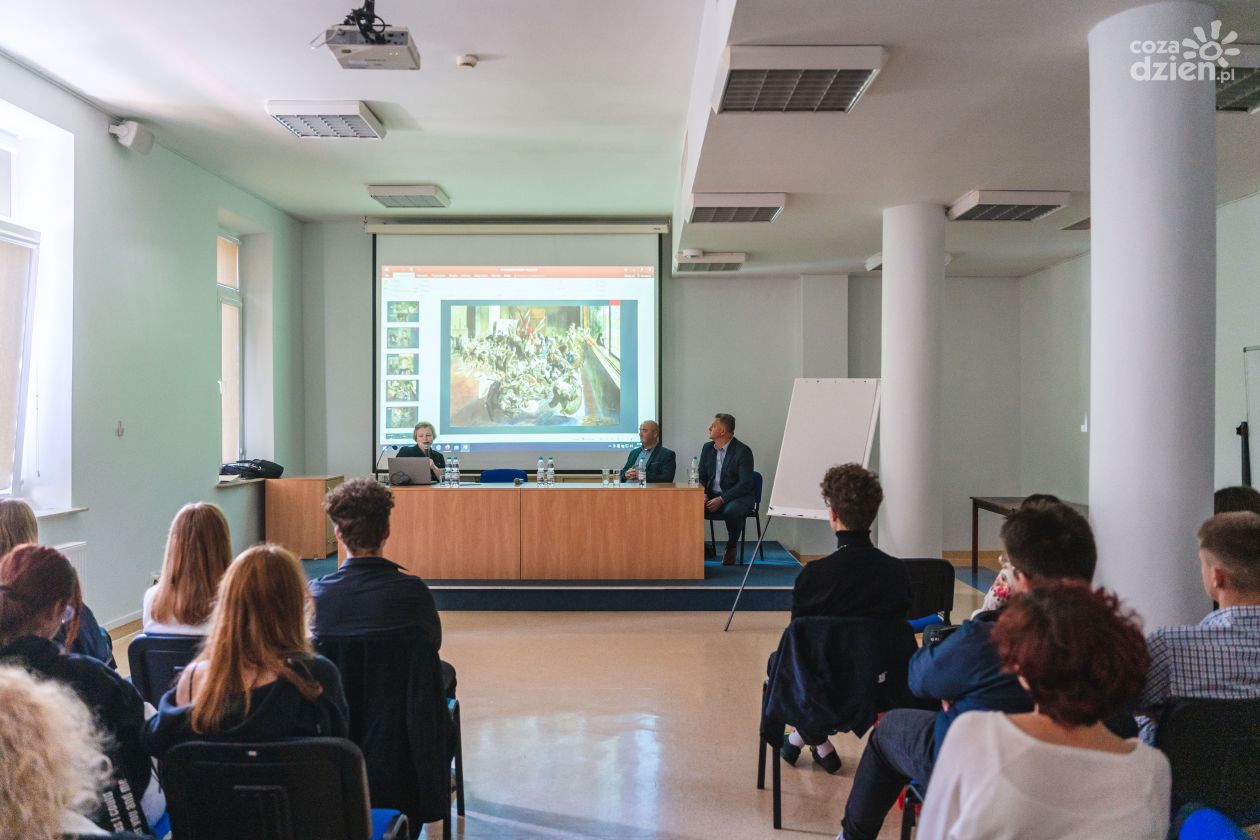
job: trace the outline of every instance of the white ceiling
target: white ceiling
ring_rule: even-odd
[[[378,13],[392,24],[409,26],[423,55],[420,72],[343,71],[324,47],[312,51],[306,44],[348,12],[353,0],[289,0],[103,4],[94,0],[59,0],[31,13],[13,0],[1,0],[0,50],[83,95],[110,113],[139,119],[156,130],[158,142],[304,220],[394,215],[366,197],[367,182],[433,181],[453,197],[445,217],[667,217],[679,202],[682,146],[690,98],[710,91],[692,88],[704,14],[735,0],[378,0]],[[1020,276],[1088,249],[1088,233],[1059,231],[1088,214],[1088,76],[1086,35],[1093,24],[1135,0],[1068,0],[996,3],[991,0],[737,0],[728,35],[731,44],[881,44],[889,48],[884,70],[851,115],[710,115],[696,161],[695,191],[789,192],[788,208],[770,225],[692,225],[681,230],[675,245],[750,252],[746,273],[857,271],[880,246],[881,210],[920,200],[947,204],[971,188],[1072,190],[1073,206],[1032,224],[949,223],[950,275]],[[384,141],[301,141],[266,116],[266,99],[364,99],[383,119],[389,132]],[[1260,117],[1218,115],[1219,200],[1228,201],[1260,190]],[[1222,0],[1217,13],[1243,42],[1260,42],[1260,2]],[[477,53],[483,62],[471,71],[454,66],[460,53]]]

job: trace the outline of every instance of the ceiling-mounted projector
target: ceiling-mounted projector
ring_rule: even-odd
[[[419,70],[421,65],[420,56],[414,40],[406,27],[391,26],[375,14],[375,0],[366,0],[361,8],[352,9],[342,24],[332,26],[326,31],[324,42],[344,69]]]

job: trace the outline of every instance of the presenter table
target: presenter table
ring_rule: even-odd
[[[459,488],[393,487],[395,506],[391,520],[391,534],[383,549],[384,556],[425,579],[548,580],[703,580],[703,490],[672,485],[605,487],[594,484],[562,484],[546,488],[528,485],[466,485]]]

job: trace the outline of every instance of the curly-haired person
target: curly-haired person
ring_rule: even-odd
[[[1167,834],[1171,776],[1165,756],[1135,738],[1122,741],[1102,722],[1131,704],[1143,687],[1149,662],[1145,640],[1132,614],[1122,610],[1114,594],[1067,581],[1035,586],[1012,601],[1000,616],[992,636],[1005,669],[1018,676],[1035,703],[1033,712],[1012,714],[994,710],[965,713],[950,728],[933,771],[918,836],[922,840],[978,840],[1095,837],[1113,840],[1158,840]]]

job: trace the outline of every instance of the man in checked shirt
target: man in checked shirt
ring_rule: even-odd
[[[1146,687],[1139,702],[1141,737],[1150,744],[1155,740],[1155,719],[1164,705],[1176,698],[1223,699],[1260,698],[1260,514],[1249,512],[1219,513],[1203,524],[1198,533],[1200,545],[1199,555],[1204,590],[1220,606],[1196,625],[1161,627],[1152,632],[1147,639],[1151,660]]]

